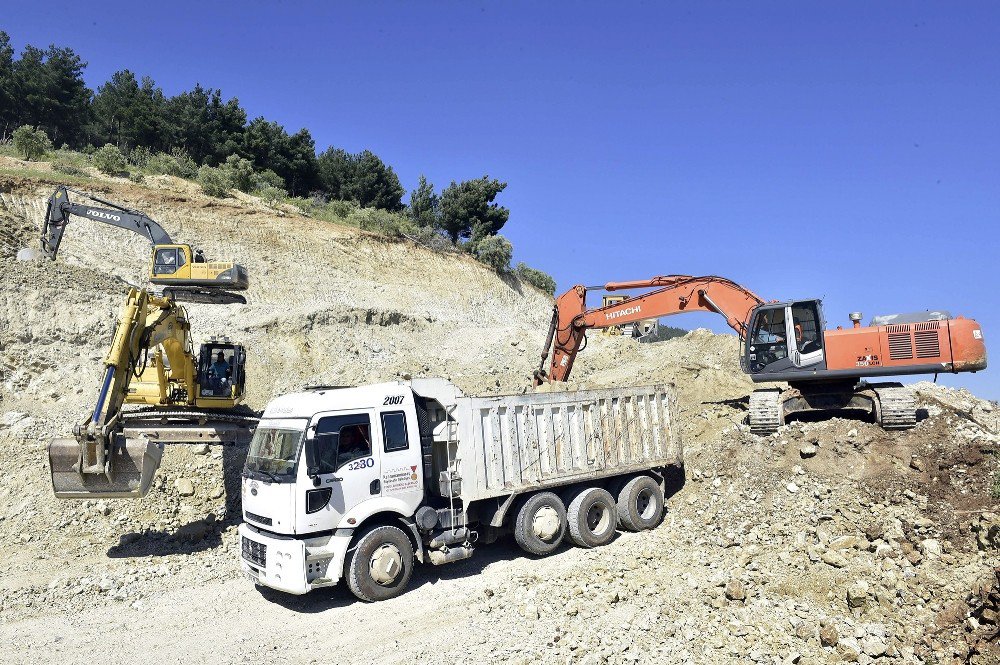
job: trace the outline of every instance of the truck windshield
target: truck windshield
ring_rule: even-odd
[[[295,474],[300,446],[305,428],[262,426],[258,426],[250,445],[245,468],[251,475],[258,475],[276,482],[293,482]]]

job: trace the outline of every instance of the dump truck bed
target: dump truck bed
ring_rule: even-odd
[[[659,385],[642,387],[614,388],[489,397],[455,397],[450,404],[437,397],[453,419],[435,428],[434,468],[438,493],[446,497],[451,489],[466,502],[627,473],[682,464],[682,449],[677,421],[676,395],[673,386]],[[459,475],[459,482],[447,482],[447,471]],[[418,394],[423,394],[417,385],[413,387]]]

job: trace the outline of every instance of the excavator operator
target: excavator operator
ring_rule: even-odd
[[[223,352],[219,351],[217,354],[216,361],[209,367],[214,377],[214,381],[220,389],[223,387],[223,383],[228,379],[231,374],[231,366],[226,360]]]

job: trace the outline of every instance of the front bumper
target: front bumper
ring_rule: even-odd
[[[351,540],[350,536],[331,536],[301,540],[291,536],[285,536],[262,531],[244,523],[239,526],[241,568],[250,580],[257,584],[297,595],[304,594],[315,588],[335,585],[340,579],[347,548]]]

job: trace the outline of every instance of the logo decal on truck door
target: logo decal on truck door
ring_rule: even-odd
[[[384,470],[382,475],[383,485],[383,492],[399,492],[418,489],[419,485],[418,475],[416,474],[417,466],[407,466]]]

